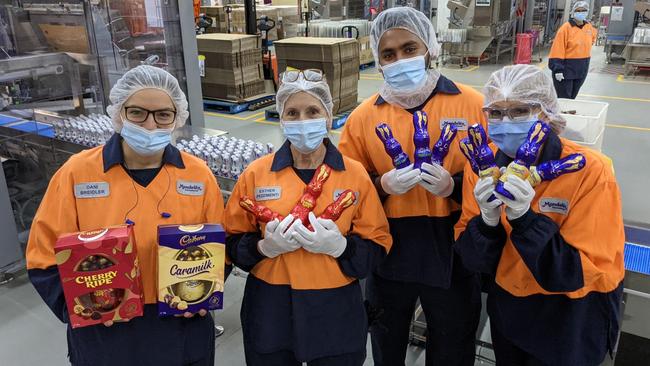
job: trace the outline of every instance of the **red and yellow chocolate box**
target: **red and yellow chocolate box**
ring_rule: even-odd
[[[111,320],[115,322],[125,321],[143,315],[143,295],[135,241],[132,227],[124,225],[83,232],[61,235],[55,245],[56,259],[66,301],[71,325],[75,328],[98,324]]]

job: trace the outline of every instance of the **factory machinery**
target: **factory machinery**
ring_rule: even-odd
[[[112,128],[103,115],[109,100],[110,89],[127,70],[142,64],[154,65],[165,69],[177,77],[188,98],[191,120],[177,138],[191,140],[193,135],[220,134],[225,132],[203,130],[203,111],[195,36],[195,26],[192,2],[180,0],[36,0],[32,1],[0,0],[0,157],[2,166],[0,178],[0,222],[3,232],[0,242],[0,283],[11,278],[11,274],[24,268],[24,249],[32,219],[52,175],[70,155],[103,142],[112,134]],[[73,132],[82,136],[81,140],[72,138]],[[235,173],[243,167],[234,167]]]

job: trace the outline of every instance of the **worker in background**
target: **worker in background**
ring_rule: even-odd
[[[226,207],[227,253],[235,265],[249,272],[242,305],[241,316],[246,361],[249,366],[287,366],[307,364],[322,366],[362,366],[365,360],[368,325],[359,280],[366,277],[392,246],[387,221],[373,185],[361,164],[342,155],[327,137],[332,121],[333,103],[329,88],[320,70],[291,70],[281,75],[281,84],[275,98],[286,142],[276,153],[254,161],[242,174]],[[311,180],[321,178],[321,163],[332,169],[312,212],[302,221],[290,214]],[[325,208],[345,190],[352,190],[357,201],[345,210],[337,221],[320,218]],[[240,199],[246,195],[285,218],[275,219],[267,223],[240,207]]]
[[[411,166],[396,170],[374,130],[378,123],[385,121],[407,154],[413,159],[414,149],[413,113],[422,110],[428,115],[428,131],[432,141],[437,141],[444,124],[453,124],[459,129],[458,138],[467,136],[467,125],[486,122],[482,111],[482,96],[470,87],[452,82],[430,66],[440,51],[432,24],[423,13],[409,7],[397,7],[382,12],[373,23],[370,38],[373,54],[384,81],[379,93],[367,99],[350,114],[338,146],[343,154],[360,162],[369,174],[383,202],[393,240],[393,248],[368,280],[366,294],[371,305],[381,315],[376,326],[371,327],[373,356],[375,365],[404,365],[411,321],[418,298],[426,317],[427,331],[426,365],[474,365],[474,345],[480,310],[480,287],[478,275],[463,268],[453,253],[454,225],[460,216],[463,168],[466,161],[455,141],[451,143],[451,149],[442,166],[424,163],[419,170]]]
[[[553,84],[559,98],[575,99],[587,76],[591,55],[591,49],[597,38],[597,30],[587,20],[589,12],[589,3],[585,1],[578,1],[572,6],[571,17],[567,23],[563,24],[557,32],[550,51],[548,64],[553,74]]]
[[[157,225],[174,223],[195,224],[208,222],[221,223],[223,213],[223,199],[215,178],[204,161],[186,153],[182,153],[170,144],[172,132],[184,124],[188,116],[188,102],[176,79],[166,71],[150,66],[139,66],[127,72],[117,82],[110,92],[111,105],[107,108],[116,132],[106,144],[74,155],[53,176],[33,222],[26,253],[29,278],[38,292],[57,317],[64,323],[69,319],[54,253],[55,243],[60,234],[90,230],[129,223],[133,225],[144,294],[144,315],[124,323],[107,322],[101,325],[67,330],[69,360],[74,366],[113,364],[138,366],[147,364],[208,366],[214,364],[214,324],[210,314],[202,309],[199,314],[185,313],[183,317],[159,318],[157,308]],[[85,193],[74,188],[86,181],[105,188],[105,194]],[[178,181],[195,182],[203,188],[200,192],[185,193],[176,189]]]
[[[552,130],[542,148],[536,165],[578,153],[585,157],[587,165],[581,170],[543,183],[533,188],[529,182],[512,175],[508,176],[505,187],[515,199],[509,199],[495,192],[493,177],[480,179],[467,165],[464,176],[462,216],[455,229],[458,239],[455,249],[466,267],[494,278],[488,293],[487,305],[497,365],[510,366],[520,365],[597,366],[616,345],[620,319],[620,305],[623,288],[624,266],[623,260],[624,234],[620,192],[611,164],[599,153],[559,137],[565,125],[549,76],[535,66],[517,65],[506,67],[492,74],[485,87],[485,110],[488,117],[489,133],[498,167],[506,167],[527,137],[527,130],[539,120],[549,123]]]

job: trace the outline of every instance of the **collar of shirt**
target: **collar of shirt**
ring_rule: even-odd
[[[462,92],[458,88],[453,82],[442,75],[441,74],[434,89],[431,94],[423,104],[425,104],[439,92],[446,94],[459,94]],[[379,94],[374,104],[378,106],[387,103]]]
[[[573,18],[570,18],[569,21],[570,25],[576,27],[577,27],[581,29],[587,24],[588,24],[588,21],[584,20],[582,25],[578,25]]]
[[[121,144],[122,138],[120,134],[116,133],[105,143],[102,151],[104,171],[105,172],[115,165],[122,165],[124,162],[124,157]],[[163,164],[170,164],[175,166],[180,169],[184,169],[185,168],[180,151],[175,147],[170,144],[165,147],[162,160]]]
[[[276,172],[286,168],[293,166],[294,162],[290,147],[291,143],[287,140],[275,154],[270,171]],[[326,153],[323,162],[336,171],[341,171],[345,170],[345,167],[342,155],[339,151],[329,139],[325,139]]]
[[[553,160],[557,160],[560,159],[563,147],[560,139],[555,133],[551,131],[541,153],[541,156],[538,164]],[[500,150],[498,150],[495,157],[495,161],[498,167],[505,167],[514,160]]]

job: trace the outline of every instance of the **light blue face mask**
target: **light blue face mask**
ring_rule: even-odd
[[[284,122],[282,124],[282,130],[284,135],[297,150],[303,154],[307,154],[315,151],[327,135],[327,118],[320,118],[318,119],[314,119],[298,121]]]
[[[588,12],[575,12],[573,16],[574,19],[580,21],[584,22],[587,18],[588,14]]]
[[[123,126],[120,134],[131,148],[140,155],[145,156],[151,156],[162,150],[171,143],[172,128],[149,130],[139,126],[126,120],[123,120]]]
[[[381,67],[381,68],[385,82],[393,89],[412,89],[418,87],[427,78],[427,72],[425,62],[425,56],[417,56],[411,58],[400,60],[390,64]]]
[[[536,117],[528,121],[518,122],[511,122],[507,117],[502,120],[504,121],[494,122],[488,122],[488,134],[490,138],[500,150],[510,157],[515,158],[516,153],[519,148],[525,141],[529,131],[538,120]]]

